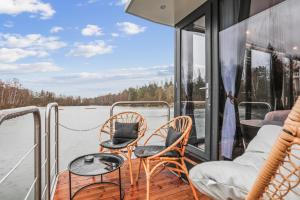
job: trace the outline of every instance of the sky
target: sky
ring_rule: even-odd
[[[125,13],[125,5],[127,0],[0,0],[0,80],[7,81],[17,78],[24,87],[34,91],[47,90],[57,94],[87,97],[93,97],[109,93],[115,93],[127,88],[140,86],[152,82],[160,82],[172,79],[174,75],[174,30],[170,27],[157,24]]]

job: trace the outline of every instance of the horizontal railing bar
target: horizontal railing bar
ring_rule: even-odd
[[[37,181],[37,178],[35,178],[27,193],[24,199],[25,200],[27,200],[33,188]]]
[[[130,104],[128,105],[133,104],[164,104],[169,106],[169,104],[165,101],[120,101],[115,103],[111,106],[115,105],[124,104],[122,105],[127,104],[127,105]]]
[[[268,107],[269,111],[270,111],[272,107],[271,106],[269,103],[265,102],[251,102],[243,101],[238,104],[239,106],[245,104],[251,104],[264,105]]]
[[[41,198],[44,199],[48,185],[47,187],[47,184],[46,184],[42,193],[42,194]]]
[[[51,184],[50,190],[51,194],[55,188],[56,182],[57,184],[58,177],[59,176],[55,174],[53,174],[57,176],[53,179],[53,180]]]
[[[18,117],[28,114],[37,112],[40,110],[37,107],[33,106],[30,106],[26,107],[18,108],[2,110],[0,112],[0,125],[6,120],[12,119]]]
[[[168,117],[168,115],[142,115],[145,117],[151,118],[158,117]]]
[[[168,122],[170,119],[171,107],[169,103],[165,101],[118,101],[120,102],[115,102],[110,108],[110,116],[113,116],[113,112],[115,107],[117,106],[130,105],[140,105],[145,104],[143,105],[149,104],[156,105],[160,104],[166,106],[168,109]]]
[[[53,178],[52,184],[51,182],[50,192],[52,193],[54,189],[57,179],[57,175],[54,180]]]
[[[51,175],[56,166],[56,161],[52,164],[54,164],[50,171],[50,173]]]
[[[38,144],[36,144],[32,146],[21,158],[9,172],[0,180],[0,184],[6,180],[17,168],[25,159],[35,148],[37,145]]]
[[[42,168],[44,168],[47,162],[47,160],[45,160],[41,167]]]

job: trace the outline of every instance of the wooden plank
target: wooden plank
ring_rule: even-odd
[[[163,171],[151,179],[150,193],[151,199],[156,200],[193,200],[192,192],[190,186],[173,174],[166,169],[163,170]],[[146,181],[145,174],[142,167],[140,177],[138,183],[132,186],[130,184],[130,180],[128,163],[126,161],[121,169],[122,171],[122,185],[124,189],[125,195],[125,200],[144,200],[146,195]],[[98,199],[105,200],[119,200],[119,191],[117,186],[109,185],[93,185],[81,191],[77,194],[75,199],[86,200],[94,200]],[[54,200],[64,200],[69,199],[69,187],[68,172],[62,172],[59,177],[54,197]],[[90,183],[94,183],[100,181],[100,176],[95,178],[87,177],[83,177],[72,175],[72,191],[75,192],[78,188]],[[110,181],[118,183],[118,172],[114,172],[104,176],[104,181]],[[134,175],[136,175],[138,166],[138,161],[133,159],[133,169]],[[210,200],[210,199],[199,193],[199,198],[202,200]]]

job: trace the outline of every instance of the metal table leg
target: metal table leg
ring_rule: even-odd
[[[70,200],[72,199],[72,188],[71,177],[71,173],[69,170],[68,174],[69,172],[69,194]]]
[[[122,185],[121,176],[121,166],[119,169],[119,188],[120,196],[120,200],[123,199],[122,196],[122,187],[121,183]]]

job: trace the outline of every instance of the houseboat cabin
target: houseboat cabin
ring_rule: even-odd
[[[282,124],[288,112],[291,108],[300,92],[299,86],[300,52],[300,13],[300,2],[296,0],[193,0],[186,1],[175,0],[132,0],[127,4],[126,12],[163,25],[174,27],[176,48],[174,57],[175,69],[175,115],[187,115],[193,118],[193,128],[187,151],[191,158],[203,161],[214,160],[231,160],[242,154],[251,140],[256,134],[258,129],[265,123]],[[281,112],[271,112],[280,110]]]

